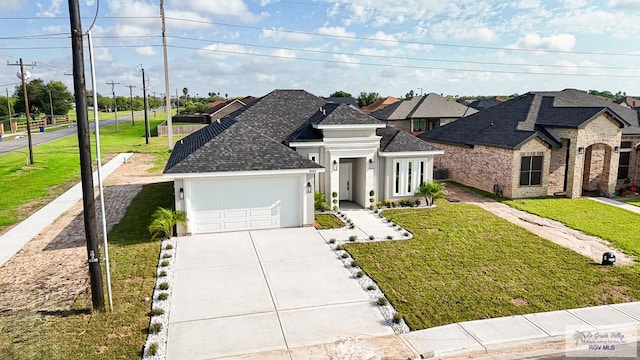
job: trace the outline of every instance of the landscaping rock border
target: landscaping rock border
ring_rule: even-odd
[[[167,353],[167,343],[169,323],[169,316],[173,283],[175,263],[175,258],[177,242],[177,238],[172,238],[161,241],[161,249],[156,273],[157,277],[152,299],[151,310],[159,309],[163,311],[163,314],[155,316],[150,316],[149,329],[154,324],[161,324],[160,332],[153,334],[150,330],[144,346],[143,355],[143,359],[154,360],[165,360]],[[165,291],[160,288],[161,283],[166,283],[170,286]],[[168,298],[160,301],[159,297],[163,292],[167,294]],[[152,347],[156,348],[155,355],[150,351]],[[168,266],[162,266],[164,261],[168,262]],[[166,275],[162,276],[163,270]],[[167,249],[168,244],[171,249]]]

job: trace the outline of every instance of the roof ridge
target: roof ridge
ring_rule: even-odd
[[[413,115],[420,107],[427,98],[431,93],[430,94],[424,95],[420,95],[421,99],[420,100],[407,115],[407,118],[411,118]]]

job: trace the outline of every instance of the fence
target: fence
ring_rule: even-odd
[[[38,131],[39,127],[45,127],[48,125],[60,125],[65,124],[72,123],[68,116],[54,116],[53,118],[50,116],[46,116],[40,120],[34,121],[30,121],[31,132]],[[13,133],[26,131],[27,127],[26,121],[20,121],[22,122],[5,120],[5,121],[0,122],[0,134],[4,134],[6,132]]]

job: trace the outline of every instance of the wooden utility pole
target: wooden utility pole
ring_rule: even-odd
[[[7,63],[7,65],[12,66],[20,66],[20,76],[22,83],[24,103],[26,120],[27,130],[28,143],[29,159],[29,165],[33,165],[34,161],[30,121],[29,104],[28,98],[27,87],[26,83],[27,77],[25,73],[23,60],[21,57],[18,62],[14,64]],[[36,66],[35,62],[27,65],[32,67]]]
[[[100,264],[96,220],[94,192],[88,118],[86,96],[86,89],[83,50],[83,37],[78,0],[68,0],[69,5],[73,66],[74,91],[75,97],[79,146],[81,177],[83,197],[84,223],[91,290],[93,310],[101,312],[105,310],[101,265]]]
[[[119,131],[119,127],[118,123],[117,110],[116,98],[115,91],[115,85],[121,84],[111,81],[111,82],[107,82],[107,85],[111,85],[114,109],[115,118],[116,132],[117,134]]]
[[[162,23],[163,54],[164,62],[165,93],[166,93],[165,103],[165,107],[167,119],[168,141],[168,149],[172,150],[174,146],[173,141],[172,114],[171,102],[170,97],[169,75],[168,62],[168,56],[166,34],[165,17],[164,4],[164,0],[160,0],[160,11]]]
[[[137,86],[132,85],[129,85],[124,87],[128,87],[130,91],[130,106],[131,114],[132,126],[134,126],[135,125],[134,120],[134,115],[133,102],[132,89],[136,87]]]

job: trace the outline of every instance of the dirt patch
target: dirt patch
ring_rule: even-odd
[[[528,301],[522,298],[515,298],[510,301],[514,304],[514,305],[520,307],[520,306],[524,306],[529,305]]]
[[[89,283],[86,262],[86,251],[84,225],[82,213],[82,202],[78,201],[72,208],[55,220],[41,233],[29,242],[15,255],[0,267],[0,311],[40,311],[45,312],[68,311],[76,299],[87,292]],[[107,178],[104,185],[107,227],[108,231],[122,218],[128,205],[141,188],[142,184],[167,180],[156,174],[151,174],[146,171],[153,166],[154,157],[146,154],[136,154]],[[98,237],[102,241],[102,230],[100,210],[100,202],[96,198],[96,214],[98,221]]]

